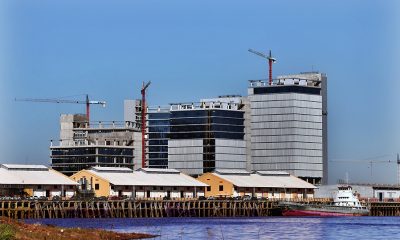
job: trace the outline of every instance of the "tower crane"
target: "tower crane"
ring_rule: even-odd
[[[395,161],[388,159],[390,160],[376,160],[369,158],[368,159],[360,160],[362,159],[356,160],[334,160],[329,162],[344,163],[367,163],[369,164],[371,177],[372,177],[373,169],[373,164],[376,163],[392,163]],[[388,154],[389,155],[378,156],[381,157],[393,156]],[[400,160],[398,158],[397,164],[400,164]],[[377,156],[376,158],[378,158]]]
[[[106,106],[106,102],[104,101],[97,101],[89,100],[89,97],[87,93],[86,95],[86,99],[84,100],[78,100],[58,99],[47,99],[27,98],[21,98],[19,99],[15,98],[15,101],[23,101],[34,102],[53,103],[58,103],[77,104],[85,104],[86,106],[86,115],[89,123],[90,121],[90,105],[94,104],[103,106],[104,107]]]
[[[142,168],[144,168],[146,164],[146,143],[145,139],[146,131],[146,112],[147,108],[146,103],[146,91],[147,89],[151,83],[151,81],[150,81],[145,84],[145,82],[143,82],[142,89],[141,88],[142,102],[141,116],[142,126]]]
[[[269,68],[269,85],[272,85],[272,64],[276,62],[276,59],[272,57],[271,49],[269,52],[269,55],[267,55],[258,51],[252,49],[248,49],[248,51],[252,53],[268,60]]]

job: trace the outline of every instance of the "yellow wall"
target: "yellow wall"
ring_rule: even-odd
[[[33,196],[33,188],[31,187],[29,188],[24,188],[24,193],[25,191],[28,195],[29,196]]]
[[[208,189],[206,186],[205,197],[214,196],[232,196],[233,192],[233,184],[230,182],[218,177],[211,173],[205,173],[196,179],[211,186],[211,191],[208,191]],[[219,191],[219,186],[222,185],[223,187],[223,191]]]
[[[92,173],[91,173],[86,170],[82,170],[69,177],[75,182],[80,182],[78,181],[82,178],[86,178],[88,182],[92,182],[92,187],[95,192],[95,195],[98,197],[105,196],[103,197],[108,197],[110,193],[110,183],[106,180]],[[95,184],[99,184],[99,190],[95,190]]]

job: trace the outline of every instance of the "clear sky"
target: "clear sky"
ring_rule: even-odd
[[[123,99],[139,98],[141,82],[151,80],[148,97],[150,105],[166,105],[172,102],[195,101],[201,98],[212,97],[225,94],[247,94],[247,80],[267,78],[267,65],[262,59],[248,52],[248,48],[267,52],[270,48],[278,61],[274,66],[274,75],[316,70],[327,73],[329,82],[329,136],[330,182],[335,182],[348,172],[351,181],[396,183],[396,163],[373,163],[372,176],[368,163],[354,163],[332,162],[336,160],[358,160],[378,156],[377,160],[395,160],[395,153],[400,151],[398,98],[400,74],[397,69],[400,61],[400,5],[396,0],[380,1],[354,0],[332,1],[151,1],[79,1],[63,0],[23,1],[5,0],[0,2],[0,105],[2,110],[0,116],[0,163],[49,163],[49,139],[59,139],[59,114],[84,112],[84,105],[49,104],[14,102],[15,97],[29,97],[44,98],[70,96],[87,93],[95,100],[105,100],[108,104],[106,108],[92,107],[92,120],[123,120]]]

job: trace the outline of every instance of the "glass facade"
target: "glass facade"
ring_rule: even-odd
[[[171,111],[170,130],[169,138],[172,140],[181,140],[202,139],[202,173],[215,171],[216,165],[216,139],[244,140],[244,111],[238,111],[219,109],[197,109],[195,110],[183,110]],[[190,153],[187,153],[187,159],[191,158]]]
[[[73,174],[83,169],[87,169],[94,166],[109,167],[128,167],[133,169],[133,158],[134,160],[133,152],[134,152],[133,148],[127,148],[106,146],[102,147],[96,146],[91,147],[65,147],[59,148],[55,147],[51,148],[51,157],[52,165],[51,163],[53,169],[59,171],[68,176]]]
[[[147,116],[148,121],[147,122],[148,140],[147,144],[148,162],[148,166],[151,168],[168,168],[168,141],[170,130],[170,112],[165,110],[161,111],[156,111],[152,112],[150,110]]]
[[[211,139],[220,138],[244,140],[244,121],[243,112],[238,111],[211,109],[203,109],[201,110],[179,111],[172,111],[171,116],[171,130],[170,139]]]

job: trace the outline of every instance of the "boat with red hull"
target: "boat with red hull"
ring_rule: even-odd
[[[324,217],[343,216],[368,216],[370,211],[368,207],[361,204],[357,197],[353,194],[351,186],[340,186],[337,194],[334,199],[333,203],[328,204],[324,204],[288,202],[280,202],[279,205],[282,211],[282,216],[320,216]]]

